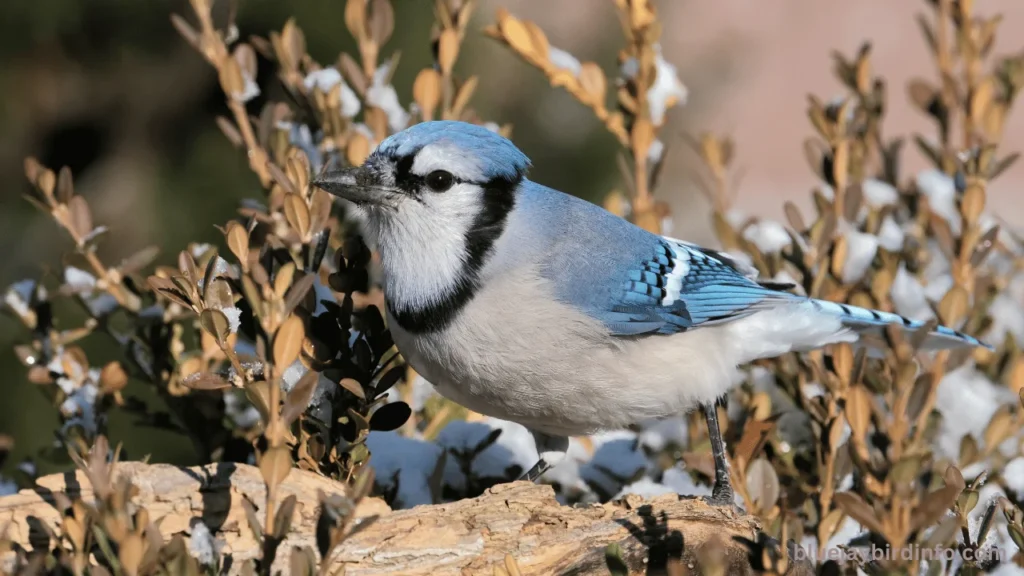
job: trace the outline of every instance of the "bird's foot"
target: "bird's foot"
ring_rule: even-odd
[[[744,512],[735,502],[733,489],[731,485],[721,486],[716,485],[711,495],[701,497],[700,499],[715,508],[729,508],[736,513],[743,514]]]

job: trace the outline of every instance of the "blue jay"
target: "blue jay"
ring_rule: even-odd
[[[526,176],[531,161],[509,140],[483,127],[453,120],[418,123],[383,140],[361,166],[326,171],[313,184],[353,203],[362,215],[366,234],[380,252],[387,320],[400,353],[444,396],[478,413],[523,424],[533,434],[541,460],[523,476],[532,482],[564,457],[570,436],[620,428],[700,407],[706,418],[716,468],[712,504],[733,505],[733,493],[714,401],[728,391],[739,365],[793,351],[807,351],[833,343],[877,340],[885,326],[894,323],[914,332],[926,325],[899,315],[803,297],[758,280],[756,271],[727,255],[691,243],[650,233],[594,204],[530,181]],[[925,338],[927,347],[986,346],[973,337],[939,326]]]

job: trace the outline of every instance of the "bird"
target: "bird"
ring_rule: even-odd
[[[715,403],[731,389],[738,369],[755,360],[811,350],[842,342],[877,344],[889,324],[914,333],[926,329],[923,348],[991,347],[972,336],[891,313],[797,295],[786,286],[758,279],[757,269],[726,253],[648,231],[590,201],[534,182],[527,177],[533,163],[512,141],[483,126],[460,121],[442,120],[419,122],[382,140],[360,166],[323,169],[312,184],[350,203],[379,255],[387,322],[395,344],[407,363],[443,396],[481,414],[521,424],[531,432],[540,458],[521,478],[533,482],[565,458],[570,439],[701,409],[707,424],[715,472],[710,504],[733,507],[734,495]]]

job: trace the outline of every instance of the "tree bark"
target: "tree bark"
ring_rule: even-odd
[[[443,504],[393,511],[379,498],[366,498],[355,512],[360,528],[337,549],[330,561],[335,565],[346,564],[346,576],[494,574],[494,566],[504,566],[509,554],[523,574],[608,574],[606,551],[609,544],[618,544],[629,574],[664,574],[667,566],[682,567],[680,574],[698,574],[711,553],[725,561],[725,574],[752,574],[745,547],[732,537],[756,538],[760,526],[755,518],[707,505],[703,501],[668,495],[646,500],[633,495],[615,503],[574,507],[560,505],[549,486],[517,482],[493,487],[480,497]],[[124,462],[117,465],[115,475],[128,477],[139,490],[132,504],[146,507],[165,539],[190,533],[191,523],[198,517],[226,543],[223,552],[233,557],[234,573],[244,560],[258,556],[258,548],[240,503],[244,495],[261,508],[266,494],[259,470],[248,465],[216,464],[191,468]],[[0,531],[7,525],[7,537],[30,551],[33,522],[41,521],[55,529],[60,521],[53,493],[62,491],[71,498],[91,499],[92,489],[83,473],[67,474],[39,478],[37,488],[0,499]],[[282,499],[294,493],[298,499],[292,530],[278,552],[274,567],[286,573],[291,547],[298,545],[316,549],[314,532],[318,513],[318,489],[328,494],[344,492],[343,485],[305,471],[293,470],[278,491]],[[790,573],[810,573],[807,566],[794,566]],[[0,558],[0,567],[11,560]]]

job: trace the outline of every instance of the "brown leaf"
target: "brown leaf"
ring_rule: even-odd
[[[834,502],[845,514],[871,531],[880,534],[884,534],[884,530],[875,512],[858,494],[851,492],[842,492],[835,495]]]
[[[74,194],[71,171],[68,166],[63,166],[58,173],[56,185],[56,195],[58,202],[65,204],[69,204]],[[89,230],[92,230],[90,225]]]
[[[1000,228],[997,224],[987,230],[983,236],[977,242],[974,251],[971,256],[970,263],[972,267],[980,266],[985,260],[997,244],[997,240]]]
[[[452,105],[452,113],[457,116],[460,115],[467,106],[478,84],[478,76],[470,76],[459,88]]]
[[[288,262],[280,267],[274,279],[274,293],[279,298],[283,298],[291,285],[296,271],[296,267],[294,262]]]
[[[381,46],[387,43],[394,31],[395,21],[394,11],[389,0],[372,0],[372,9],[369,24],[369,33],[370,37],[377,46]]]
[[[171,14],[170,18],[173,26],[186,41],[191,46],[195,49],[200,49],[200,35],[184,18],[177,14]]]
[[[590,97],[592,102],[603,107],[606,98],[607,82],[604,74],[601,68],[596,64],[592,62],[586,62],[581,65],[579,76],[579,81],[582,88]]]
[[[790,201],[786,201],[784,204],[784,210],[787,220],[791,227],[799,233],[801,233],[807,229],[801,214],[796,205]]]
[[[245,88],[245,79],[241,68],[237,60],[225,55],[218,67],[219,75],[219,80],[223,91],[232,98],[237,98],[244,94]]]
[[[345,7],[344,18],[346,26],[351,35],[360,43],[365,37],[367,32],[366,19],[366,8],[367,0],[348,0]]]
[[[346,148],[346,158],[351,166],[356,166],[362,165],[370,153],[370,142],[363,134],[357,132],[352,135]]]
[[[202,373],[195,375],[185,375],[182,379],[182,384],[188,388],[195,390],[204,390],[206,391],[219,390],[231,387],[231,384],[221,377],[217,375],[208,373]]]
[[[524,56],[534,58],[538,58],[530,32],[524,24],[513,16],[509,15],[499,21],[498,25],[505,39],[514,50]]]
[[[310,232],[315,233],[321,231],[326,227],[330,216],[330,212],[332,205],[332,198],[330,194],[317,187],[312,190],[309,212],[310,216]]]
[[[305,335],[303,322],[299,317],[294,315],[288,317],[280,327],[275,336],[273,346],[273,355],[274,363],[282,370],[289,366],[298,358]]]
[[[775,420],[771,419],[763,421],[750,419],[744,423],[743,432],[740,441],[736,446],[735,453],[737,459],[746,462],[750,462],[757,457],[776,425]]]
[[[912,511],[910,520],[911,530],[916,531],[936,523],[951,509],[962,489],[961,487],[948,485],[931,493],[923,499],[919,505]]]
[[[1017,161],[1021,155],[1019,152],[1014,152],[993,163],[989,171],[989,179],[992,180],[996,178]]]
[[[224,343],[230,334],[230,324],[224,313],[219,310],[213,309],[204,309],[200,316],[200,322],[202,326],[208,333],[217,338],[219,342]]]
[[[955,286],[947,292],[938,305],[938,311],[942,319],[943,324],[950,326],[958,325],[965,316],[968,310],[968,306],[969,296],[966,290],[961,286]]]
[[[93,229],[93,224],[91,211],[85,199],[81,196],[72,196],[67,204],[71,215],[71,223],[74,230],[78,236],[83,237],[87,236]]]
[[[261,456],[259,466],[262,476],[267,486],[271,488],[277,486],[286,479],[291,470],[293,462],[290,454],[287,448],[283,446],[277,446],[271,448]]]
[[[440,74],[434,69],[428,68],[420,71],[415,80],[413,86],[413,93],[414,99],[419,107],[424,120],[428,121],[433,119],[437,107],[441,100],[442,84],[442,79]]]
[[[349,54],[343,52],[339,58],[337,66],[342,73],[349,85],[361,96],[365,95],[368,82],[360,67]]]
[[[298,194],[286,194],[284,201],[284,210],[286,219],[291,227],[298,233],[300,237],[305,238],[310,229],[310,217],[309,210],[304,200]]]
[[[229,248],[238,260],[244,266],[247,264],[249,252],[249,233],[240,223],[232,221],[227,224],[226,231],[226,239]]]
[[[142,561],[144,549],[144,542],[140,534],[136,533],[129,533],[123,540],[119,542],[118,557],[122,567],[127,574],[137,574],[140,565]]]
[[[128,384],[128,376],[119,362],[113,361],[104,366],[100,374],[100,388],[103,393],[107,394],[122,390]]]
[[[848,244],[845,236],[841,236],[835,239],[831,262],[830,270],[831,274],[837,278],[843,278],[842,272],[847,258]]]
[[[938,90],[925,80],[919,79],[912,79],[908,85],[908,93],[911,101],[917,108],[926,113],[930,113],[930,109],[933,103],[938,97]]]
[[[319,379],[319,373],[312,371],[307,371],[287,395],[281,417],[285,426],[290,426],[305,410],[308,406],[315,390]]]
[[[993,451],[1015,431],[1014,418],[1013,414],[1004,405],[999,408],[991,418],[989,423],[986,427],[983,435],[983,439],[985,446],[989,451]]]
[[[283,314],[290,314],[300,302],[304,299],[306,295],[312,287],[316,280],[316,275],[312,273],[307,273],[298,280],[293,283],[284,297],[284,303]]]
[[[746,482],[748,492],[759,510],[765,511],[769,510],[777,503],[780,493],[780,486],[778,476],[769,462],[763,458],[759,458],[750,463],[746,472]]]
[[[179,270],[183,274],[190,284],[197,284],[199,279],[199,272],[195,260],[190,252],[184,250],[179,252],[178,261]]]
[[[262,524],[259,520],[254,506],[247,497],[243,495],[240,499],[241,505],[245,513],[248,525],[255,538],[261,541],[263,536],[263,528]]]
[[[255,79],[257,76],[257,58],[255,52],[251,46],[242,42],[235,49],[233,53],[233,57],[238,64],[245,77]]]
[[[364,389],[359,382],[351,378],[342,378],[339,383],[344,389],[352,393],[359,398],[365,400],[366,396]]]
[[[438,40],[438,63],[442,76],[449,76],[456,60],[458,56],[459,48],[459,38],[456,30],[451,28],[443,30]]]
[[[853,370],[853,350],[850,344],[846,343],[833,345],[833,354],[832,359],[835,372],[846,385],[850,383]]]
[[[204,302],[207,308],[211,308],[222,309],[229,308],[234,306],[234,297],[229,284],[224,278],[216,278],[211,282],[209,286],[205,291]]]
[[[852,386],[848,389],[844,411],[852,432],[857,439],[863,441],[867,433],[871,417],[872,394],[862,385],[858,384]]]

